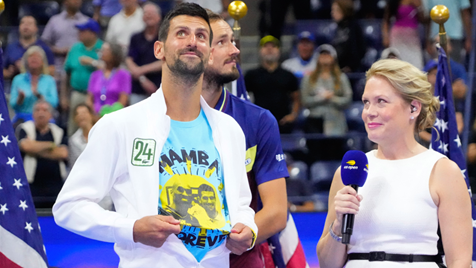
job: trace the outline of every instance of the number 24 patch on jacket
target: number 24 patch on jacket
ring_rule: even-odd
[[[154,164],[156,145],[156,141],[152,139],[148,139],[136,138],[133,143],[133,147],[131,161],[132,165],[137,166],[151,166]]]

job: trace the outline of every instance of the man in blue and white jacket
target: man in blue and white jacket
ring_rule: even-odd
[[[246,176],[245,161],[245,141],[243,132],[238,124],[230,116],[210,108],[200,96],[204,69],[210,60],[210,44],[212,34],[206,11],[197,4],[180,4],[166,16],[159,32],[159,41],[155,44],[154,53],[163,63],[161,88],[149,98],[135,105],[105,116],[91,130],[87,147],[75,164],[53,208],[54,220],[62,227],[89,238],[115,243],[115,249],[120,258],[119,267],[229,267],[229,253],[241,254],[254,245],[258,232],[254,219],[254,212],[249,206],[251,195]],[[97,203],[109,193],[114,203],[116,212],[103,210]],[[217,214],[211,219],[203,205],[205,201],[210,208],[214,201]],[[204,183],[209,194],[199,194]]]

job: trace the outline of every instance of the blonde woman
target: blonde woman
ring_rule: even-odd
[[[375,62],[367,73],[367,82],[362,98],[364,105],[362,116],[370,140],[378,144],[378,148],[367,153],[369,164],[368,178],[364,186],[359,188],[358,194],[352,187],[343,185],[339,168],[335,174],[329,196],[329,210],[325,225],[325,229],[317,245],[317,253],[321,267],[344,267],[350,268],[363,267],[443,267],[437,248],[438,237],[437,232],[439,224],[447,264],[450,268],[471,266],[472,244],[472,235],[471,204],[469,195],[459,167],[443,155],[420,145],[415,138],[418,132],[433,125],[435,114],[439,107],[439,101],[431,94],[431,87],[425,74],[409,63],[393,59],[386,59]],[[343,214],[355,214],[355,222],[350,243],[346,245],[340,242]]]
[[[32,115],[34,103],[40,99],[45,99],[54,109],[58,103],[58,97],[56,83],[53,77],[49,75],[48,62],[44,50],[38,46],[31,46],[24,54],[21,60],[22,64],[21,73],[15,76],[12,82],[10,100],[10,104],[15,112],[15,116],[12,120],[14,124],[17,124],[25,121],[32,120]]]
[[[321,132],[327,135],[333,136],[344,135],[347,133],[347,125],[344,111],[350,103],[352,99],[352,90],[347,76],[341,72],[337,60],[337,55],[335,50],[331,45],[325,44],[318,47],[317,51],[319,55],[317,60],[316,69],[309,75],[303,78],[301,86],[302,91],[301,93],[303,106],[309,109],[310,113],[305,126],[305,131],[310,133]]]

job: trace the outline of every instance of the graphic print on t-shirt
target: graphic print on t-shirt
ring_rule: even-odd
[[[178,237],[199,262],[208,251],[222,244],[231,229],[225,195],[222,169],[219,155],[213,142],[211,130],[202,112],[198,118],[190,122],[182,122],[172,121],[169,136],[161,152],[159,170],[160,175],[159,196],[159,215],[170,215],[180,221],[181,231]]]

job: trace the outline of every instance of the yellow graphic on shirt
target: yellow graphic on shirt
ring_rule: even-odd
[[[163,187],[159,198],[161,202],[162,208],[167,212],[163,214],[169,214],[180,221],[181,225],[185,225],[210,229],[219,229],[225,226],[225,219],[221,212],[222,206],[215,189],[208,181],[199,176],[191,174],[173,174]]]

